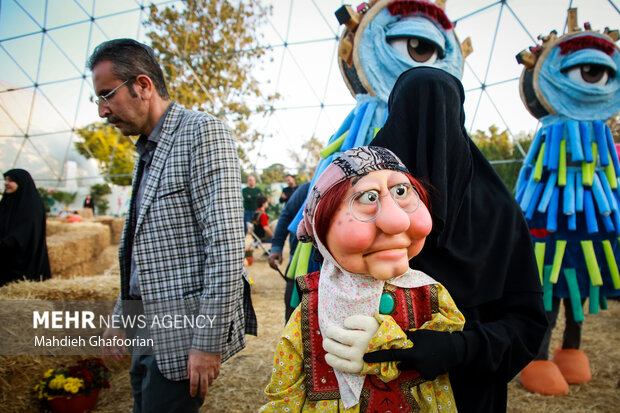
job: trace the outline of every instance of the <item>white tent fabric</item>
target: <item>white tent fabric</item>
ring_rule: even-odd
[[[112,38],[129,37],[146,42],[145,30],[141,23],[148,17],[148,6],[152,1],[136,0],[1,0],[0,5],[0,157],[0,170],[21,167],[30,171],[39,185],[49,187],[66,185],[67,178],[76,180],[80,186],[88,186],[100,181],[94,161],[87,161],[75,151],[76,129],[98,120],[89,71],[84,67],[87,58],[97,44]],[[266,57],[255,70],[267,93],[279,92],[282,97],[275,105],[275,112],[267,118],[255,117],[253,124],[264,136],[257,149],[249,155],[258,170],[277,162],[293,169],[290,151],[299,152],[302,144],[313,136],[325,143],[354,105],[354,100],[345,86],[336,63],[337,37],[341,30],[333,13],[344,2],[337,0],[271,0],[275,11],[265,24],[261,42],[269,49]],[[456,32],[461,41],[470,36],[475,50],[466,60],[463,81],[466,91],[466,125],[469,130],[487,130],[493,123],[514,136],[520,132],[532,132],[538,123],[525,109],[519,97],[518,81],[522,68],[516,63],[515,56],[518,52],[536,44],[538,34],[547,35],[552,30],[564,32],[567,8],[578,7],[580,26],[588,20],[595,30],[620,27],[620,12],[617,0],[515,0],[447,0],[446,13],[456,24]],[[67,160],[77,163],[76,177],[67,176]],[[181,5],[176,1],[156,0],[158,6]]]

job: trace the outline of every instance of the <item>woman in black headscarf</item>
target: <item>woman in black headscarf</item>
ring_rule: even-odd
[[[4,173],[5,188],[0,205],[0,286],[18,279],[43,280],[51,277],[46,242],[46,217],[43,203],[30,174],[22,169],[13,169]]]
[[[411,267],[425,272],[446,286],[467,321],[463,333],[453,333],[418,331],[408,334],[414,343],[413,349],[371,353],[365,356],[365,361],[401,360],[400,367],[418,370],[426,378],[449,372],[459,412],[498,412],[506,410],[507,384],[537,353],[547,325],[542,299],[541,287],[530,235],[520,209],[513,196],[464,130],[464,90],[459,80],[442,70],[423,67],[412,69],[402,74],[396,83],[389,99],[389,118],[371,144],[391,149],[416,177],[432,185],[431,200],[434,228],[421,253],[410,262]]]

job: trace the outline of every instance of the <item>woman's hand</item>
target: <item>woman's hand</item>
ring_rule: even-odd
[[[407,337],[413,343],[413,347],[408,349],[394,349],[384,350],[368,353],[362,357],[366,363],[373,363],[391,361],[400,361],[398,368],[402,370],[417,370],[424,379],[431,380],[457,366],[463,362],[466,348],[465,338],[461,332],[452,333],[422,329],[413,331],[406,331]]]
[[[379,323],[372,317],[360,315],[353,315],[344,320],[344,328],[332,325],[327,328],[326,337],[323,341],[323,347],[327,352],[325,359],[328,364],[335,369],[348,373],[356,374],[362,370],[363,364],[363,357],[370,341],[379,327]]]

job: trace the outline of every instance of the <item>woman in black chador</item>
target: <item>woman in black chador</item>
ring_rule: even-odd
[[[46,217],[43,203],[30,174],[22,169],[13,169],[4,173],[5,188],[0,205],[0,286],[18,279],[43,280],[51,277],[46,242]]]
[[[513,196],[464,130],[464,90],[459,80],[442,70],[423,67],[409,70],[400,76],[389,98],[389,116],[385,125],[370,145],[387,147],[400,158],[413,175],[431,185],[431,202],[434,227],[421,253],[411,261],[410,266],[430,275],[447,288],[466,320],[463,332],[453,333],[419,330],[408,334],[414,345],[411,349],[370,353],[365,356],[365,361],[401,360],[400,369],[417,369],[422,376],[430,379],[448,371],[459,412],[500,412],[506,410],[507,384],[537,353],[547,326],[538,271],[528,229],[519,207]]]

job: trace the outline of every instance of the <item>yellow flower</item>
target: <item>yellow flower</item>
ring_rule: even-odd
[[[64,390],[69,393],[73,393],[74,394],[78,392],[83,385],[83,380],[78,378],[70,377],[66,380],[66,381],[64,385]]]
[[[49,383],[49,388],[52,389],[62,389],[64,386],[66,380],[64,376],[65,375],[59,374],[54,377]]]
[[[54,369],[50,369],[44,373],[43,377],[46,378],[50,377],[54,371]]]

